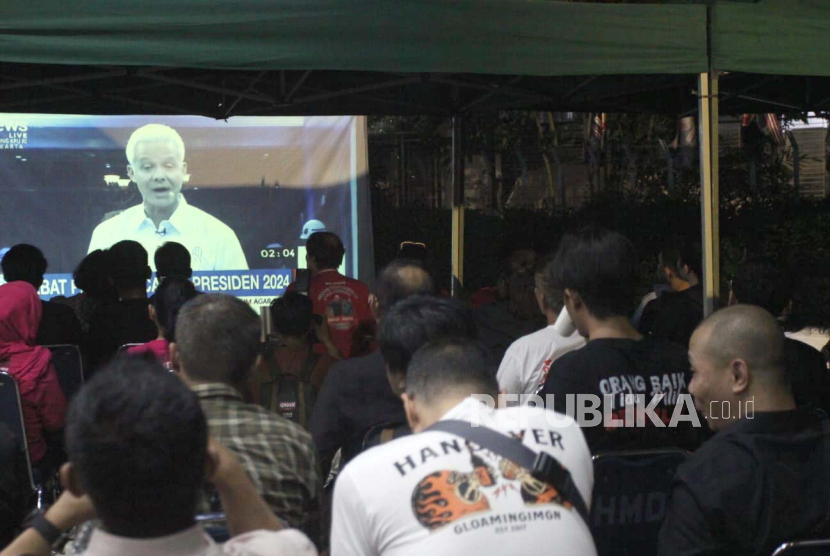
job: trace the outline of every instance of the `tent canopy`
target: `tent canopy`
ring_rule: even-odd
[[[453,113],[510,109],[684,113],[697,109],[696,75],[709,69],[709,50],[714,68],[730,72],[721,79],[721,112],[800,112],[830,107],[830,65],[824,59],[830,45],[830,13],[823,0],[760,0],[756,3],[719,0],[709,10],[703,3],[627,4],[566,3],[547,0],[309,0],[150,0],[140,3],[124,0],[89,0],[69,3],[55,0],[33,0],[0,6],[0,111],[76,113],[190,113],[208,116],[371,113],[448,115]]]

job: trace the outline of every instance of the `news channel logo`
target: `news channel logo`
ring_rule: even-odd
[[[29,136],[29,127],[27,123],[19,118],[0,115],[0,149],[7,150],[22,149],[28,144]]]

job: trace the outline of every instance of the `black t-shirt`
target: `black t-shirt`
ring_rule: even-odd
[[[660,533],[659,554],[663,556],[770,555],[778,545],[788,541],[827,538],[830,532],[830,433],[826,417],[801,410],[766,413],[755,413],[752,418],[741,419],[715,435],[678,468],[668,511]]]
[[[830,372],[823,354],[808,344],[791,338],[785,338],[784,349],[787,371],[790,378],[792,390],[798,408],[819,408],[830,415]]]
[[[36,345],[47,345],[70,344],[83,348],[83,341],[80,321],[73,310],[69,307],[56,302],[46,301],[42,303],[42,319],[37,334]]]
[[[401,399],[395,395],[388,381],[385,363],[379,351],[369,355],[338,362],[329,370],[313,410],[309,428],[320,457],[321,467],[326,477],[336,451],[342,447],[341,468],[361,452],[365,435],[373,426],[392,423],[406,423],[406,417]]]
[[[702,441],[707,429],[704,420],[696,413],[690,395],[682,402],[679,394],[687,394],[690,377],[687,349],[667,340],[645,337],[641,340],[621,339],[599,339],[591,341],[581,349],[567,353],[553,363],[541,394],[551,408],[560,413],[567,413],[576,418],[573,409],[568,411],[568,395],[591,394],[600,398],[600,413],[637,425],[638,411],[631,411],[626,421],[626,407],[637,404],[644,410],[657,394],[663,394],[663,398],[653,406],[653,412],[666,427],[655,425],[650,417],[644,414],[640,420],[645,426],[625,426],[607,421],[593,426],[580,423],[592,453],[622,450],[678,447],[694,450]],[[674,416],[688,418],[693,415],[702,426],[696,428],[691,421],[680,419],[673,428],[668,426]],[[611,408],[606,408],[606,395],[610,395]],[[579,407],[574,397],[570,407]],[[552,394],[552,401],[545,397]]]
[[[694,331],[703,319],[703,293],[701,285],[695,285],[682,292],[667,292],[651,302],[645,307],[640,323],[640,332],[647,335],[672,341],[687,347]]]
[[[89,370],[94,372],[104,365],[115,355],[121,346],[132,343],[145,343],[155,339],[159,335],[156,326],[150,319],[148,308],[149,301],[145,299],[135,299],[116,302],[106,305],[91,318],[87,352],[89,359]]]

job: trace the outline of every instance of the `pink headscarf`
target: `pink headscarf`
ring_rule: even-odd
[[[42,303],[35,288],[29,283],[17,281],[0,286],[0,361],[9,360],[9,372],[17,381],[21,396],[33,390],[42,374],[47,371],[52,356],[48,349],[34,346],[35,341],[42,316]]]

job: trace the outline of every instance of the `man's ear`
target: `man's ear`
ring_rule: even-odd
[[[567,307],[569,314],[570,312],[572,317],[574,312],[581,310],[584,306],[584,304],[580,296],[576,291],[566,288],[563,294],[563,300],[565,307]]]
[[[215,450],[211,448],[210,440],[209,442],[204,463],[204,471],[205,473],[204,477],[208,479],[208,480],[213,477],[219,467],[219,453]]]
[[[735,359],[730,364],[730,375],[732,392],[736,394],[740,394],[746,391],[749,386],[749,374],[748,365],[746,361],[742,359]]]
[[[126,170],[126,172],[129,178],[134,182],[135,182],[134,175],[134,171],[131,165],[127,165]]]
[[[171,342],[169,345],[169,351],[172,369],[177,372],[181,372],[180,362],[179,358],[178,347],[176,342]]]
[[[675,277],[675,274],[673,270],[666,266],[664,266],[663,269],[663,273],[666,280],[666,281],[670,283]]]
[[[151,266],[146,266],[145,269],[144,274],[144,278],[145,280],[149,280],[150,279],[152,275],[152,271],[150,267]]]
[[[404,407],[405,414],[409,425],[413,432],[420,432],[421,419],[416,406],[412,398],[404,392],[401,397]]]
[[[156,311],[154,306],[151,302],[149,305],[148,303],[148,314],[151,321],[156,322],[157,322],[157,316]]]
[[[63,488],[71,493],[75,496],[80,497],[84,496],[85,493],[80,484],[72,463],[68,462],[62,465],[59,471],[60,481]]]
[[[181,170],[182,174],[187,174],[187,169],[188,167],[186,162],[182,162]],[[186,181],[185,182],[186,184]]]
[[[368,301],[371,311],[376,322],[379,322],[381,316],[378,297],[374,294],[372,292],[369,296]]]
[[[404,373],[400,373],[393,371],[387,366],[387,378],[392,389],[395,395],[399,396],[403,394],[406,388],[405,375]]]

